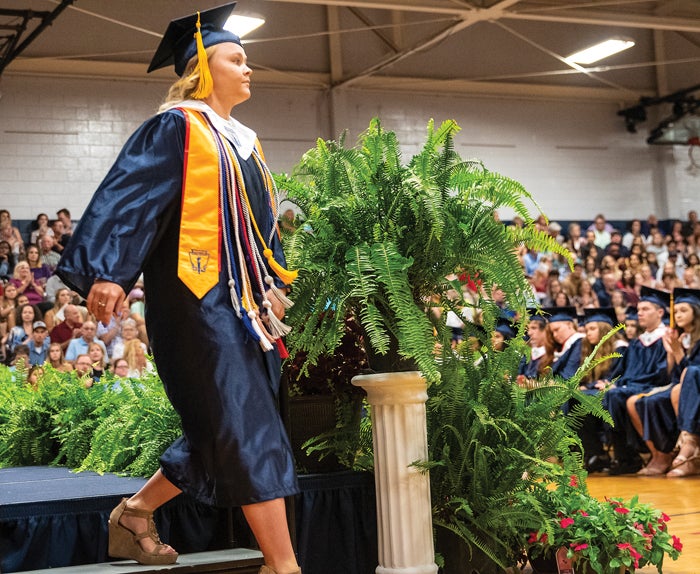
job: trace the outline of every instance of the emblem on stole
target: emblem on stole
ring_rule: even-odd
[[[204,273],[206,271],[209,259],[209,252],[206,250],[191,249],[189,253],[189,258],[192,269],[192,271],[198,274]]]

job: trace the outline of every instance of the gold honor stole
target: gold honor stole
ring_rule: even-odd
[[[218,281],[220,265],[220,189],[219,156],[214,138],[204,117],[199,112],[178,108],[183,111],[186,122],[186,132],[184,154],[181,218],[178,251],[178,277],[200,300]]]

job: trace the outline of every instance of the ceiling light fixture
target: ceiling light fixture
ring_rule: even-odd
[[[224,26],[225,29],[237,35],[242,38],[264,24],[265,20],[263,17],[254,15],[233,15],[229,17]]]
[[[567,61],[579,64],[590,64],[630,48],[635,45],[634,41],[628,38],[611,38],[583,50],[577,52],[565,58]]]

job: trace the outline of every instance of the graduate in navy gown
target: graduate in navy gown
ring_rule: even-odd
[[[548,323],[553,339],[560,349],[555,354],[555,358],[552,368],[552,375],[567,379],[573,376],[579,368],[582,358],[581,353],[583,334],[577,331],[576,322],[577,315],[575,307],[561,307],[544,310],[551,313]]]
[[[617,378],[614,385],[608,389],[604,396],[603,405],[611,415],[614,425],[610,432],[610,437],[615,457],[611,464],[609,473],[613,475],[635,473],[640,470],[643,465],[639,452],[639,438],[630,420],[626,406],[627,399],[631,396],[647,392],[668,383],[667,362],[666,351],[661,340],[667,329],[662,320],[669,304],[671,294],[643,286],[641,292],[641,296],[637,308],[639,326],[643,331],[636,340],[631,341],[625,355],[611,374],[611,379]]]
[[[691,416],[687,416],[689,404],[693,404],[692,393],[687,389],[692,389],[692,375],[689,380],[684,374],[686,368],[690,366],[700,366],[700,290],[677,288],[673,290],[673,328],[669,328],[663,338],[664,345],[671,374],[670,384],[657,392],[629,397],[627,404],[628,411],[637,431],[645,441],[651,453],[652,457],[646,467],[640,470],[638,474],[650,476],[664,474],[671,470],[670,476],[685,476],[684,472],[692,465],[686,463],[683,468],[675,468],[682,462],[686,462],[688,457],[687,451],[694,451],[690,445],[693,440],[688,429],[694,428]],[[684,434],[682,442],[686,443],[686,452],[679,462],[674,461],[673,451],[678,440],[681,429]],[[680,412],[680,396],[683,390],[680,381],[688,379],[683,410],[684,429],[679,428]]]
[[[588,415],[582,419],[579,435],[582,443],[584,464],[589,472],[598,472],[609,468],[611,461],[604,447],[605,423],[599,417]],[[583,321],[585,334],[582,344],[582,354],[584,358],[590,355],[603,338],[611,331],[618,322],[614,308],[585,308]],[[604,392],[611,384],[611,375],[615,370],[621,357],[608,359],[597,365],[581,379],[581,392],[592,395]],[[621,355],[627,350],[617,346],[615,336],[611,336],[600,346],[595,357],[603,357],[616,353]]]
[[[553,360],[553,344],[551,350],[547,350],[549,337],[547,330],[547,320],[544,314],[540,314],[534,309],[528,309],[529,319],[527,331],[530,350],[529,356],[523,358],[519,367],[519,382],[523,378],[522,385],[525,380],[533,380],[537,379],[544,369],[552,363],[547,356],[551,354],[551,360]]]
[[[673,461],[671,470],[665,475],[670,478],[678,478],[688,476],[695,476],[700,474],[700,367],[694,364],[688,367],[683,373],[680,388],[678,403],[678,426],[681,432],[679,441],[681,444],[679,453]]]
[[[131,136],[88,206],[64,254],[57,273],[70,286],[87,298],[88,309],[106,325],[142,272],[149,295],[146,317],[154,358],[170,401],[182,419],[183,435],[161,456],[161,468],[136,495],[124,500],[109,516],[109,555],[133,559],[143,564],[172,564],[178,559],[175,550],[160,541],[151,520],[153,510],[183,491],[203,503],[225,507],[240,505],[266,559],[261,572],[284,574],[300,573],[288,532],[284,498],[299,490],[290,445],[276,406],[281,362],[284,307],[290,304],[284,293],[293,275],[286,271],[277,228],[277,195],[254,132],[229,116],[233,107],[249,99],[251,71],[238,36],[222,28],[235,4],[229,4],[171,22],[148,71],[174,64],[179,80],[173,85],[159,114],[148,120]]]

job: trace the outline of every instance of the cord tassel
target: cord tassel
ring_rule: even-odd
[[[259,343],[262,348],[265,352],[272,350],[274,348],[269,338],[270,336],[262,327],[260,320],[255,311],[250,310],[247,315],[250,320],[251,325],[255,332],[259,337]]]
[[[286,336],[292,329],[290,326],[284,323],[273,313],[269,311],[268,316],[269,324],[268,326],[271,333],[276,339]]]
[[[298,271],[294,271],[286,270],[275,260],[271,249],[267,248],[263,253],[270,267],[283,282],[288,285],[292,283],[296,278],[298,274]]]
[[[235,285],[235,281],[231,278],[228,283],[232,305],[235,311],[238,318],[242,318],[241,308],[239,299],[236,290]]]
[[[199,74],[198,83],[196,88],[192,94],[192,98],[197,99],[203,99],[211,95],[213,88],[213,79],[209,68],[207,55],[203,43],[201,31],[200,13],[197,11],[197,16],[196,31],[194,35],[196,42],[198,63],[191,75]]]
[[[286,310],[290,308],[294,305],[294,302],[286,296],[284,292],[275,285],[274,280],[271,276],[266,276],[264,280],[267,285],[268,285],[269,289],[283,306]]]

